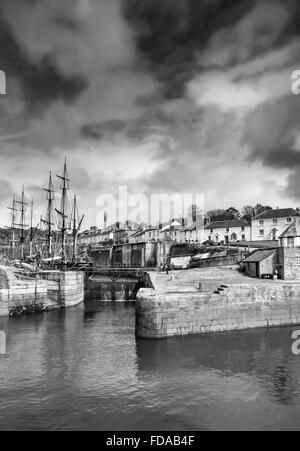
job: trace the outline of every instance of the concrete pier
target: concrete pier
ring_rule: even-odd
[[[271,281],[251,279],[237,272],[235,268],[215,268],[172,273],[168,275],[159,273],[151,274],[153,288],[141,289],[138,294],[136,304],[136,333],[139,338],[159,338],[182,335],[199,334],[246,329],[261,327],[286,326],[300,323],[300,282],[292,281]]]

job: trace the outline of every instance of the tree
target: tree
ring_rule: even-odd
[[[255,207],[248,205],[247,205],[243,207],[242,212],[242,218],[247,220],[249,223],[251,220],[255,215]]]
[[[272,207],[268,206],[264,206],[260,204],[257,204],[255,207],[255,214],[256,216],[266,211],[271,210],[272,210]]]
[[[258,215],[268,210],[272,210],[272,207],[268,206],[264,206],[260,204],[257,204],[255,207],[248,205],[242,208],[242,218],[248,220],[250,223],[251,219],[252,219]]]
[[[223,221],[235,219],[235,216],[230,212],[223,209],[215,209],[217,210],[212,210],[207,212],[207,216],[208,216],[210,222],[221,221]]]
[[[239,210],[235,209],[237,208],[231,207],[226,210],[226,211],[234,216],[234,218],[238,219],[240,218],[240,214]]]

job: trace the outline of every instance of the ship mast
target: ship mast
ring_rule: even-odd
[[[63,176],[56,175],[62,181],[61,186],[62,193],[61,202],[61,206],[60,211],[56,209],[56,211],[61,218],[62,220],[62,226],[60,227],[61,231],[62,249],[62,264],[66,264],[66,244],[67,220],[68,216],[66,215],[67,209],[67,192],[69,189],[69,185],[70,181],[68,177],[67,164],[67,160],[65,159],[63,174]]]
[[[52,226],[54,226],[54,223],[52,222],[53,218],[54,207],[55,193],[52,180],[52,174],[50,171],[48,188],[44,188],[44,191],[48,192],[47,193],[47,198],[48,204],[47,211],[46,220],[42,219],[42,222],[47,225],[48,237],[47,235],[48,247],[48,257],[51,258],[52,252]]]
[[[16,207],[16,198],[14,194],[13,198],[13,202],[11,207],[7,207],[12,213],[12,220],[11,224],[12,236],[11,244],[12,242],[12,258],[14,261],[15,257],[15,235],[16,217],[16,213],[18,210]]]
[[[32,256],[33,246],[34,233],[33,228],[33,209],[34,203],[32,198],[31,205],[31,214],[30,231],[30,257]]]
[[[77,239],[78,233],[81,227],[84,218],[84,214],[80,220],[79,219],[78,209],[77,202],[77,197],[75,193],[74,197],[72,211],[72,224],[73,244],[73,253],[72,260],[74,264],[76,258],[77,244]]]
[[[25,225],[25,219],[26,207],[27,203],[25,201],[24,185],[22,189],[22,194],[21,201],[17,201],[17,202],[20,206],[20,214],[21,212],[20,220],[20,224],[17,225],[20,227],[20,235],[21,253],[21,260],[24,260],[24,253],[25,233],[25,229],[28,225]]]

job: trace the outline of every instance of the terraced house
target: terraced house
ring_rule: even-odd
[[[268,210],[260,214],[252,219],[252,227],[251,240],[253,241],[266,240],[278,240],[281,234],[286,231],[287,227],[291,225],[295,221],[300,220],[300,213],[299,209],[288,208],[282,209]]]
[[[218,243],[223,242],[227,244],[231,242],[244,241],[250,241],[251,233],[251,229],[250,225],[246,220],[242,219],[233,219],[235,220],[218,221],[207,224],[204,228],[204,240],[212,241]]]

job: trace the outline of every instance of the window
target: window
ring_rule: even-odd
[[[264,220],[259,220],[259,225],[264,225]]]
[[[278,224],[278,220],[277,219],[273,219],[273,224],[276,225]]]
[[[292,222],[292,218],[287,218],[287,223],[291,223]]]
[[[243,227],[245,226],[241,227],[241,231],[244,232],[245,231],[245,227]]]
[[[230,230],[227,226],[226,231],[226,232],[230,232],[228,231]]]
[[[242,240],[245,241],[246,240],[246,236],[244,235],[242,235]]]
[[[259,234],[260,236],[264,236],[264,230],[259,230]]]
[[[294,239],[293,237],[289,237],[287,240],[287,243],[288,247],[294,247]]]
[[[213,234],[213,229],[210,229],[210,233]]]

